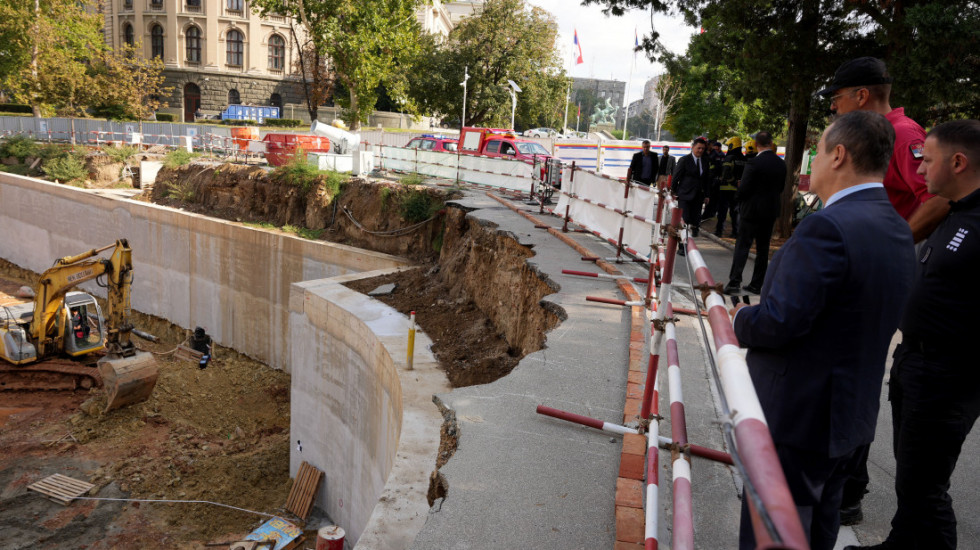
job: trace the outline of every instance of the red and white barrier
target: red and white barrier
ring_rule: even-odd
[[[655,434],[659,434],[659,379],[656,374],[657,367],[655,363],[652,365],[654,373],[652,383],[648,374],[647,383],[652,385],[653,415],[650,419],[648,430],[646,459],[645,515],[645,550],[656,550],[658,546],[659,480],[659,450]]]
[[[649,282],[649,279],[636,277],[631,277],[623,275],[614,275],[602,273],[588,272],[562,269],[563,274],[587,277],[611,279],[616,280],[618,279],[623,280],[627,280],[641,284],[645,284]]]
[[[807,549],[808,544],[797,510],[790,492],[743,354],[740,349],[724,299],[717,291],[711,291],[707,299],[708,317],[712,330],[722,388],[732,412],[731,422],[733,426],[737,448],[746,472],[774,526],[784,548]],[[715,282],[693,238],[687,238],[687,256],[698,283],[704,287],[715,287]],[[772,540],[767,532],[757,528],[755,534],[760,547]]]

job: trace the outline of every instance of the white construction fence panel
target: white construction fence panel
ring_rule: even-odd
[[[521,191],[530,192],[533,182],[533,165],[517,160],[467,155],[459,155],[459,179],[466,182]]]
[[[382,156],[382,165],[385,169],[406,172],[416,172],[416,159],[417,149],[408,149],[397,147],[381,146],[379,149]]]
[[[433,177],[437,177],[445,179],[455,180],[458,168],[458,155],[454,153],[418,150],[417,157],[418,173]]]
[[[638,215],[647,219],[652,223],[655,219],[657,199],[657,194],[654,189],[646,187],[633,185],[631,188],[630,194],[631,198],[631,208],[634,215]]]
[[[556,140],[554,144],[554,156],[560,158],[564,164],[570,164],[574,161],[577,168],[595,171],[597,165],[598,151],[599,144],[595,141],[575,140]]]

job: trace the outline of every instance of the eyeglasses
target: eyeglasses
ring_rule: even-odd
[[[840,98],[846,95],[853,95],[862,88],[855,88],[847,91],[842,92],[830,97],[830,102],[833,106],[838,100]]]

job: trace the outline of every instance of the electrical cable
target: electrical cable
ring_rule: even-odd
[[[354,225],[359,229],[371,235],[387,237],[393,237],[405,235],[417,229],[423,225],[435,219],[435,216],[411,226],[391,231],[370,231],[356,220],[346,206],[344,208],[344,212]]]
[[[732,415],[721,381],[720,375],[712,353],[708,345],[709,340],[702,315],[694,284],[696,280],[687,255],[685,262],[689,276],[689,280],[699,323],[707,353],[713,379],[718,390],[723,415],[725,419],[723,423],[723,433],[736,469],[743,478],[743,483],[746,493],[753,503],[769,534],[775,543],[780,544],[782,540],[766,508],[751,479],[748,475],[737,448],[733,430]]]
[[[125,502],[157,503],[176,503],[199,504],[209,504],[258,515],[268,517],[279,517],[271,514],[255,511],[216,502],[200,500],[182,500],[160,499],[138,499],[116,498],[94,497],[73,497],[73,500],[111,501]]]

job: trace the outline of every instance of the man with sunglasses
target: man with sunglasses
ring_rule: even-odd
[[[924,178],[917,171],[922,161],[925,133],[922,127],[904,113],[904,108],[892,108],[890,104],[891,78],[883,61],[873,57],[861,57],[843,63],[836,71],[831,85],[817,93],[831,100],[830,110],[836,117],[857,110],[873,111],[885,116],[896,131],[894,148],[883,183],[891,203],[900,216],[910,224],[915,243],[923,242],[933,231],[949,211],[949,201],[928,192]],[[846,482],[841,509],[841,525],[855,525],[864,520],[861,503],[870,480],[867,469],[869,445],[862,450],[863,457],[857,472]]]

